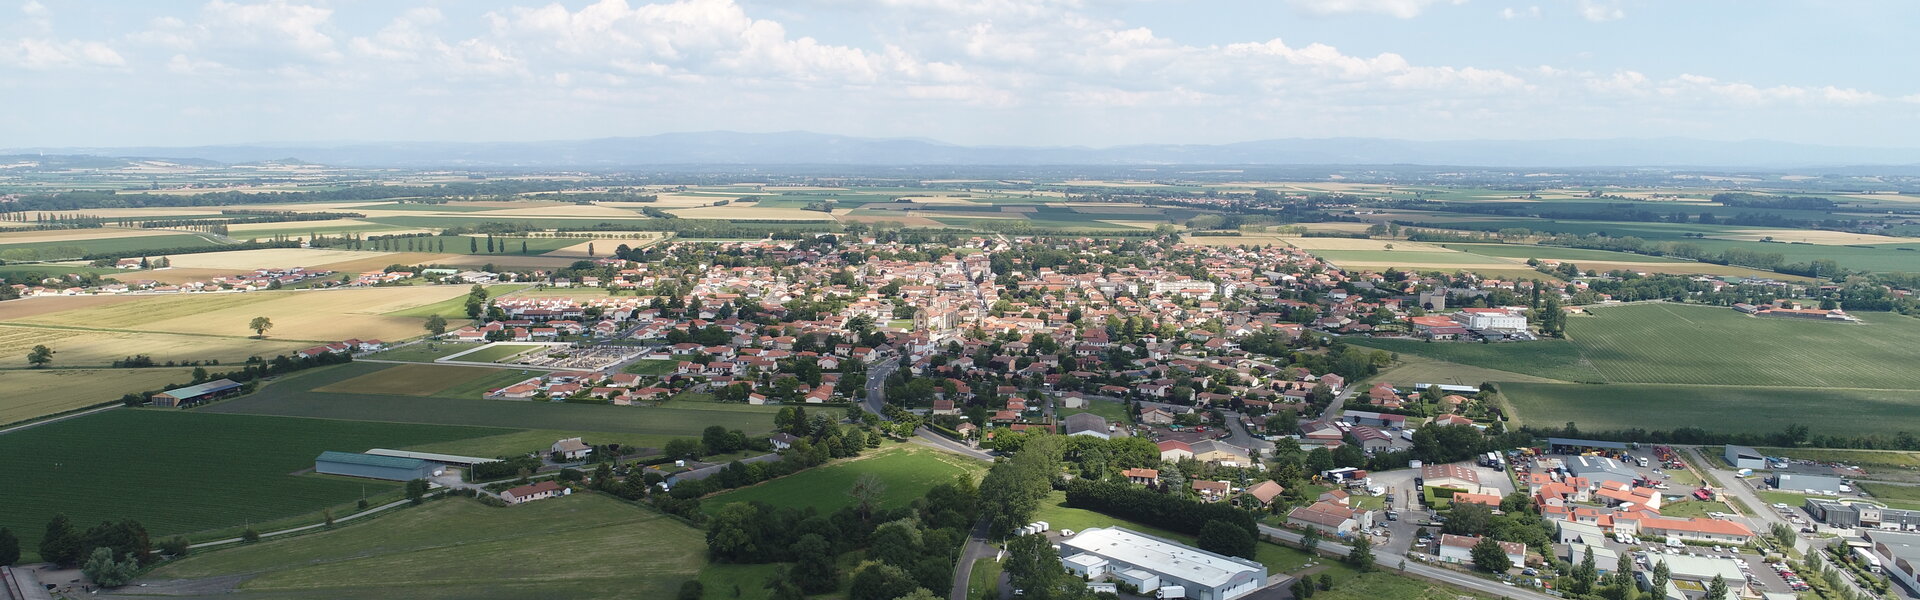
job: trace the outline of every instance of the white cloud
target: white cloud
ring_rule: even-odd
[[[1617,20],[1625,17],[1625,11],[1617,4],[1617,0],[1579,0],[1577,10],[1581,17],[1591,22],[1601,22]]]
[[[92,67],[121,67],[126,65],[125,59],[111,47],[101,42],[73,40],[61,41],[38,38],[26,38],[8,42],[0,41],[0,65],[4,65],[33,70],[45,70]]]
[[[1535,5],[1522,9],[1517,9],[1513,7],[1507,7],[1502,9],[1499,14],[1504,19],[1511,20],[1523,18],[1538,18],[1542,15],[1542,11],[1539,6]]]
[[[1444,3],[1456,5],[1464,4],[1467,0],[1286,0],[1295,8],[1312,14],[1323,15],[1350,13],[1376,13],[1402,18],[1411,18],[1417,16],[1430,5]]]

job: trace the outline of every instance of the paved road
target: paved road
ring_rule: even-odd
[[[1222,413],[1230,434],[1226,439],[1227,443],[1246,448],[1260,455],[1270,455],[1275,447],[1275,443],[1255,437],[1248,431],[1243,421],[1244,416],[1237,412],[1223,410]]]
[[[868,374],[866,396],[861,404],[863,408],[872,413],[884,417],[885,394],[884,387],[887,379],[898,367],[898,357],[891,357],[869,367]]]
[[[120,403],[70,414],[6,428],[0,430],[0,435],[11,433],[39,426],[88,415],[122,407]]]
[[[989,522],[983,518],[974,526],[964,547],[955,571],[952,590],[950,592],[950,600],[966,600],[968,595],[971,571],[976,561],[992,557],[996,552],[993,546],[987,543],[986,537],[989,530]]]
[[[1375,563],[1392,570],[1398,570],[1401,564],[1405,564],[1407,574],[1452,585],[1493,596],[1521,600],[1553,600],[1554,597],[1528,589],[1507,585],[1500,582],[1437,567],[1407,559],[1404,555],[1379,548],[1374,548]],[[1259,525],[1262,535],[1298,544],[1302,537],[1298,533],[1265,525]],[[1324,540],[1317,545],[1318,551],[1343,556],[1350,550],[1347,546]]]

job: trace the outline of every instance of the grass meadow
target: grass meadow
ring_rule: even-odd
[[[704,565],[704,536],[699,530],[651,510],[590,493],[495,509],[467,499],[448,499],[320,533],[209,552],[167,565],[151,574],[159,579],[252,575],[238,586],[239,597],[398,597],[432,599],[541,598],[671,598],[682,581],[694,578]]]
[[[359,451],[498,434],[504,430],[470,427],[281,418],[160,409],[118,409],[39,426],[0,436],[0,472],[7,473],[8,494],[0,494],[0,524],[17,532],[39,532],[54,513],[64,513],[83,526],[110,519],[131,518],[140,521],[155,537],[255,523],[311,512],[396,488],[398,483],[296,473],[313,468],[313,458],[324,450]]]
[[[1588,431],[1635,428],[1661,430],[1693,426],[1712,431],[1766,433],[1777,432],[1792,424],[1805,425],[1814,432],[1843,435],[1892,434],[1912,430],[1915,416],[1920,414],[1920,396],[1908,390],[1863,390],[1845,389],[1645,384],[1590,385],[1538,383],[1500,383],[1499,388],[1514,411],[1518,423],[1556,427],[1570,421]]]
[[[481,367],[417,364],[395,365],[352,378],[313,388],[317,392],[396,395],[407,396],[433,396],[464,383],[477,379],[490,379],[500,374],[501,370]]]
[[[912,445],[897,445],[857,458],[819,467],[763,483],[718,494],[703,501],[702,508],[712,513],[726,504],[736,502],[763,502],[771,505],[814,508],[824,513],[852,505],[854,500],[846,493],[860,476],[873,474],[887,484],[880,504],[887,509],[904,506],[936,485],[951,481],[962,474],[976,478],[984,474],[988,464],[929,448]]]

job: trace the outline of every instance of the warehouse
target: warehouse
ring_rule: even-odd
[[[154,406],[165,408],[192,406],[237,393],[243,386],[229,379],[220,379],[167,391],[153,395],[150,399]]]
[[[1916,572],[1916,565],[1920,563],[1920,535],[1877,531],[1867,531],[1863,537],[1871,544],[1872,552],[1879,557],[1885,573],[1897,581],[1910,592],[1920,593],[1920,573]]]
[[[326,451],[316,458],[315,469],[317,473],[397,481],[408,481],[416,479],[424,479],[442,474],[445,469],[437,464],[414,458],[394,457],[332,451]]]
[[[1808,513],[1818,520],[1832,527],[1841,528],[1863,527],[1902,530],[1920,529],[1920,511],[1886,508],[1864,503],[1846,503],[1809,497],[1804,506]]]
[[[1775,487],[1780,490],[1789,491],[1825,494],[1832,495],[1841,489],[1842,481],[1839,477],[1822,475],[1787,473],[1782,473],[1777,476]]]
[[[1262,588],[1267,580],[1267,567],[1257,562],[1213,553],[1118,527],[1088,529],[1059,543],[1062,565],[1082,576],[1108,575],[1144,591],[1169,586],[1185,587],[1185,597],[1195,600],[1232,600]]]
[[[1758,470],[1765,469],[1767,465],[1766,457],[1753,448],[1742,446],[1727,445],[1725,449],[1724,458],[1729,465],[1736,469],[1753,469]]]
[[[1609,483],[1631,485],[1641,477],[1637,471],[1621,462],[1610,458],[1598,456],[1570,456],[1565,459],[1563,465],[1569,475],[1588,479],[1592,484],[1601,485]]]

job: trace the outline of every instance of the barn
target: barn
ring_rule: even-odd
[[[397,481],[407,481],[415,479],[423,479],[442,474],[445,468],[439,465],[415,458],[411,458],[330,451],[326,451],[316,458],[315,469],[317,473]]]
[[[168,408],[191,406],[238,392],[244,386],[229,379],[221,379],[184,387],[178,388],[155,394],[150,398],[154,406]]]

